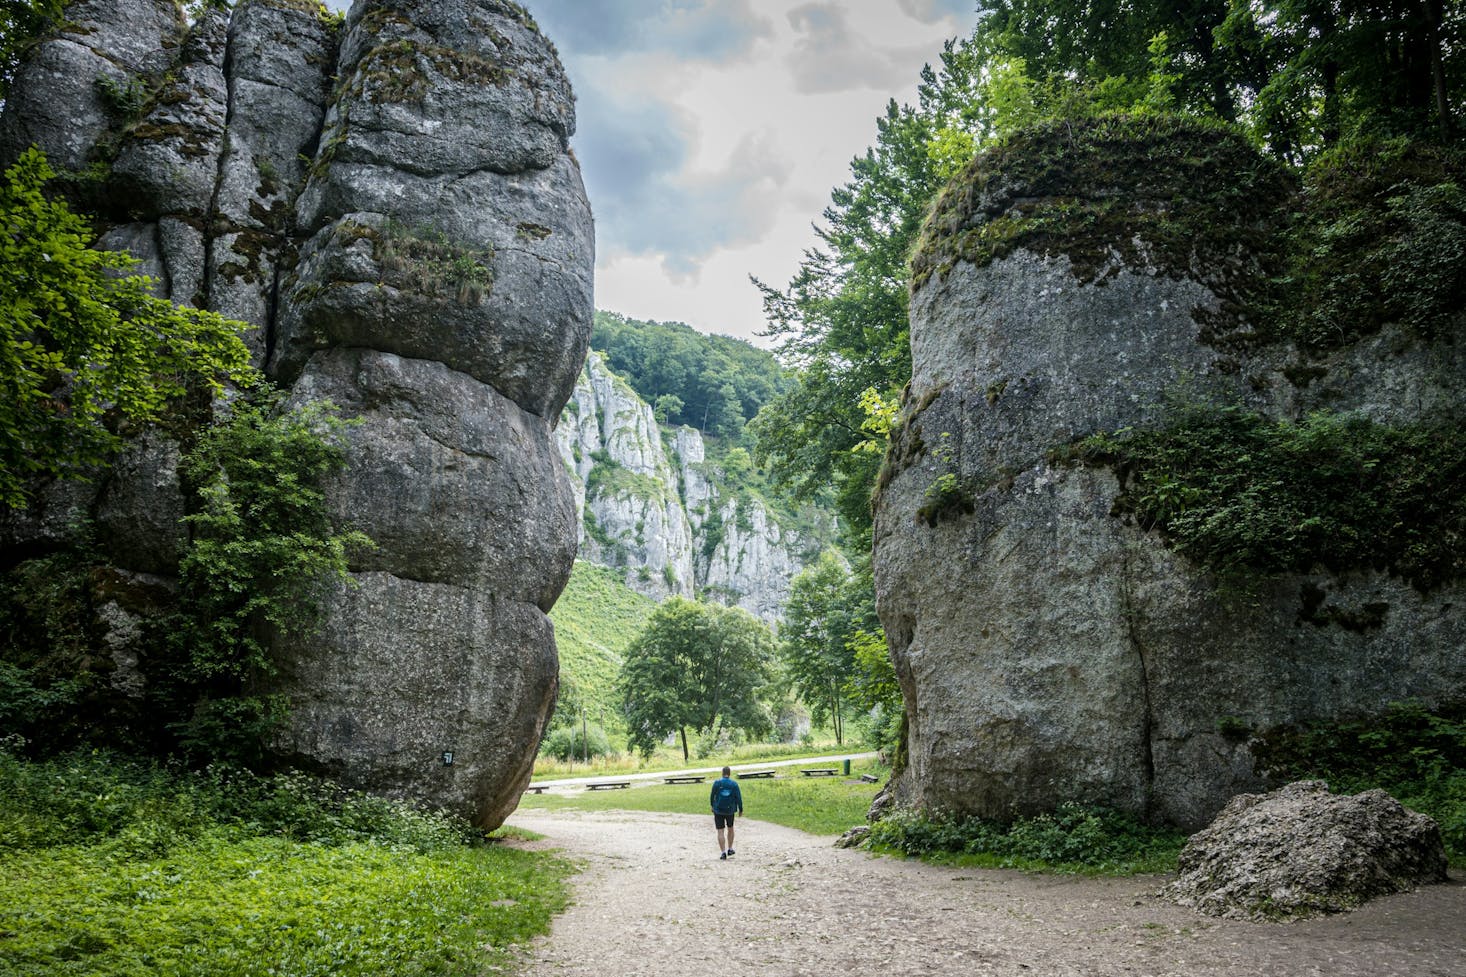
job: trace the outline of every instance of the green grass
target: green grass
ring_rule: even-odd
[[[170,771],[101,754],[35,764],[0,753],[0,843],[6,868],[0,875],[0,973],[22,977],[200,977],[458,975],[469,977],[513,963],[515,949],[548,930],[550,918],[567,904],[566,878],[574,867],[564,859],[487,843],[453,820],[295,777],[279,781]]]
[[[778,779],[741,781],[746,817],[771,822],[818,835],[834,835],[865,822],[865,815],[880,785],[848,782],[844,777],[805,778],[793,768],[781,769]],[[572,795],[549,793],[541,795],[526,794],[519,805],[521,810],[628,810],[709,815],[709,784],[669,785],[659,784],[614,791],[585,792]],[[885,778],[889,771],[870,762],[852,764],[853,774],[870,773]]]
[[[572,571],[570,581],[549,615],[555,626],[563,687],[561,710],[585,705],[589,719],[624,738],[616,685],[625,649],[641,631],[656,602],[627,588],[616,570],[578,561]]]
[[[736,746],[706,757],[693,756],[685,761],[679,747],[660,747],[650,759],[631,753],[609,757],[593,758],[590,763],[563,762],[542,756],[535,762],[534,775],[536,779],[548,779],[676,770],[688,768],[713,768],[725,765],[741,765],[767,761],[838,755],[853,755],[870,751],[865,745],[848,742],[838,746],[832,738],[811,743],[755,743]]]

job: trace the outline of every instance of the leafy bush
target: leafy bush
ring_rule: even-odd
[[[1041,867],[1072,871],[1095,870],[1121,872],[1169,870],[1186,839],[1180,832],[1169,829],[1147,827],[1125,814],[1068,802],[1053,812],[1004,824],[986,819],[897,809],[872,826],[868,846],[915,856],[952,855],[974,856],[981,863],[1002,867]]]
[[[613,756],[615,752],[604,729],[596,724],[590,724],[583,733],[579,723],[554,730],[541,745],[540,753],[562,761],[582,760],[588,757],[595,758]]]
[[[1324,779],[1334,792],[1353,793],[1374,788],[1384,789],[1409,807],[1433,818],[1439,823],[1452,865],[1466,864],[1466,701],[1430,709],[1415,701],[1394,703],[1381,716],[1260,733],[1253,748],[1261,767],[1269,776],[1281,779]]]
[[[1164,430],[1095,435],[1080,446],[1084,460],[1114,465],[1124,485],[1115,509],[1164,534],[1181,554],[1218,573],[1307,572],[1320,565],[1336,571],[1360,568],[1390,569],[1423,590],[1459,578],[1466,569],[1466,442],[1457,425],[1386,427],[1358,416],[1316,413],[1296,424],[1268,419],[1240,407],[1175,404]]]

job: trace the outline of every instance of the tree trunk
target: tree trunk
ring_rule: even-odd
[[[690,755],[688,745],[687,735],[685,726],[680,727],[681,741],[684,757],[684,763],[690,762]]]
[[[1443,17],[1443,6],[1441,0],[1425,0],[1422,4],[1425,14],[1433,93],[1438,124],[1442,135],[1449,136],[1453,127],[1442,55],[1440,30]]]

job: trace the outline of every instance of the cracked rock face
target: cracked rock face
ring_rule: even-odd
[[[1459,385],[1435,384],[1426,372],[1384,388],[1410,391],[1388,406],[1363,371],[1398,372],[1401,360],[1373,365],[1353,351],[1340,352],[1342,383],[1299,391],[1283,375],[1277,350],[1257,350],[1241,363],[1204,342],[1196,311],[1215,313],[1222,302],[1200,276],[1118,262],[1100,282],[1082,282],[1067,259],[1019,248],[981,268],[961,259],[916,287],[911,300],[912,380],[877,497],[874,558],[878,602],[909,718],[909,763],[892,788],[897,803],[1002,819],[1052,810],[1065,800],[1101,804],[1191,828],[1202,826],[1235,794],[1267,786],[1247,733],[1374,711],[1408,697],[1434,702],[1466,691],[1466,662],[1458,652],[1466,636],[1459,584],[1424,595],[1397,578],[1371,571],[1265,577],[1246,596],[1221,590],[1211,576],[1171,552],[1158,536],[1112,515],[1120,481],[1108,468],[1053,463],[1050,452],[1094,433],[1157,425],[1166,393],[1198,379],[1270,416],[1296,418],[1305,405],[1358,410],[1389,420],[1422,416],[1415,406],[1460,401]],[[1388,608],[1360,629],[1341,625],[1363,607]],[[1327,613],[1307,609],[1322,594]]]
[[[63,33],[39,45],[16,79],[0,125],[0,160],[9,161],[34,142],[62,169],[90,172],[103,205],[101,245],[132,251],[165,297],[247,321],[255,361],[298,402],[327,398],[361,422],[348,430],[348,469],[327,488],[331,507],[378,544],[326,598],[325,624],[316,635],[272,643],[292,713],[278,750],[357,786],[452,807],[486,829],[497,826],[518,801],[554,699],[558,664],[548,612],[568,577],[576,546],[575,498],[550,438],[582,365],[592,321],[593,221],[568,140],[574,129],[573,95],[552,46],[518,5],[502,0],[358,0],[340,29],[303,0],[246,0],[185,25],[174,0],[88,0],[68,5]],[[170,577],[180,559],[178,446],[153,438],[131,450],[94,490],[58,493],[27,515],[5,519],[6,542],[32,547],[56,545],[63,520],[91,516],[118,572]],[[144,677],[147,665],[119,643],[118,664]],[[107,92],[141,93],[132,107]]]

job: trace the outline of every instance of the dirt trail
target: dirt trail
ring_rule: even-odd
[[[739,821],[736,856],[720,862],[710,818],[647,813],[521,811],[509,823],[547,835],[537,846],[557,848],[585,862],[573,905],[532,951],[525,971],[537,977],[687,977],[735,970],[759,977],[952,974],[1081,977],[1186,975],[1377,977],[1466,977],[1466,886],[1459,881],[1381,900],[1348,915],[1281,925],[1214,920],[1155,898],[1158,878],[1080,879],[1002,871],[951,869],[832,848],[831,840],[756,821]]]

